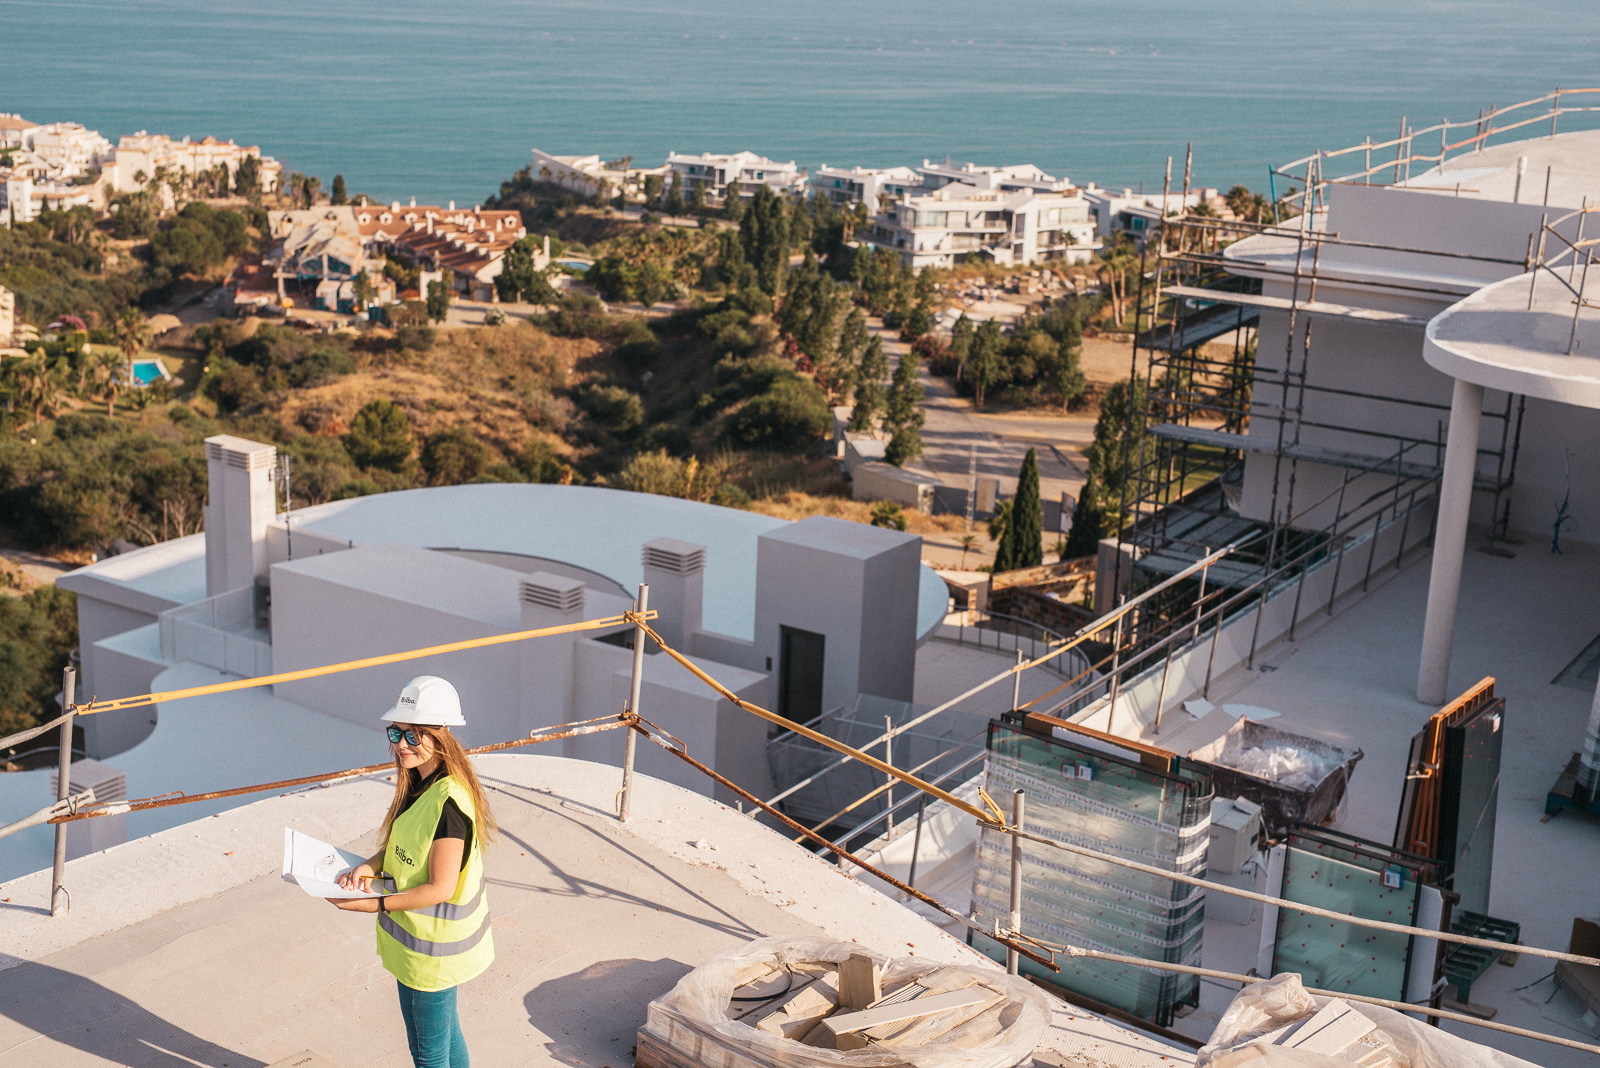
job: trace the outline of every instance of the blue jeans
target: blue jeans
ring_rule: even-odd
[[[398,989],[409,1049],[416,1068],[469,1068],[469,1059],[457,1012],[457,990],[453,987],[436,991],[419,991],[400,983]]]

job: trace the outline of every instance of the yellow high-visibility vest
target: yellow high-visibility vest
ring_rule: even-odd
[[[482,839],[471,794],[450,776],[441,776],[392,823],[385,851],[383,888],[390,892],[406,891],[429,881],[428,865],[435,834],[446,799],[453,799],[474,827],[465,862],[449,901],[422,909],[377,914],[377,950],[384,967],[406,986],[423,991],[441,990],[464,983],[482,973],[494,959],[489,910],[483,880]]]

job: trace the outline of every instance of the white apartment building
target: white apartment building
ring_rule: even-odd
[[[22,131],[22,147],[36,155],[49,166],[51,178],[68,179],[86,174],[111,160],[114,151],[109,141],[98,133],[74,122],[58,122],[35,127]]]
[[[26,171],[0,167],[0,225],[10,226],[12,222],[28,222],[36,217],[33,179]]]
[[[1032,164],[997,166],[978,165],[970,162],[956,165],[948,160],[940,165],[925,159],[917,171],[924,188],[931,191],[952,183],[960,183],[981,189],[1011,192],[1030,190],[1037,192],[1063,192],[1073,188],[1069,179],[1053,177]]]
[[[827,196],[838,205],[865,203],[871,211],[885,207],[884,198],[898,198],[918,192],[923,184],[923,176],[910,167],[868,168],[856,167],[845,169],[822,164],[810,179],[809,188],[814,194]]]
[[[38,124],[25,119],[18,113],[0,113],[0,150],[22,147],[25,135],[38,128]]]
[[[931,192],[904,197],[874,219],[874,226],[863,239],[877,246],[898,252],[910,267],[952,266],[980,256],[1007,266],[1043,262],[1086,263],[1100,246],[1087,201],[1073,192],[1006,191],[953,181]]]
[[[604,187],[611,194],[621,193],[627,200],[643,200],[645,179],[652,175],[664,178],[669,170],[666,165],[650,168],[628,166],[624,168],[615,167],[602,160],[598,154],[556,156],[535,148],[532,152],[532,172],[540,178],[584,196],[593,196]]]
[[[1191,189],[1187,194],[1178,189],[1165,194],[1139,192],[1126,188],[1118,190],[1101,188],[1090,182],[1081,192],[1090,205],[1093,218],[1101,239],[1111,239],[1120,232],[1142,242],[1153,227],[1164,217],[1163,211],[1170,215],[1219,198],[1218,190],[1211,188]]]
[[[109,171],[111,187],[118,191],[135,191],[145,188],[161,170],[192,175],[215,171],[219,165],[225,165],[232,180],[244,158],[254,157],[260,161],[260,188],[267,193],[277,189],[282,173],[282,165],[271,157],[262,156],[258,145],[242,146],[231,140],[222,141],[210,136],[194,142],[187,135],[179,142],[164,134],[152,134],[142,131],[121,137],[113,153],[113,161]]]
[[[772,160],[747,151],[731,154],[708,154],[688,155],[669,152],[666,164],[667,171],[680,178],[685,198],[697,187],[709,202],[721,202],[730,183],[738,183],[741,195],[747,199],[753,196],[758,186],[765,185],[781,196],[802,196],[807,186],[807,170],[792,161],[785,163]]]

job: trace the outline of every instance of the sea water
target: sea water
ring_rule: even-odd
[[[1593,0],[1092,0],[656,0],[332,3],[304,0],[0,0],[0,108],[37,121],[78,120],[112,138],[140,129],[255,144],[287,166],[383,199],[476,203],[529,159],[528,148],[659,163],[667,152],[749,150],[808,166],[918,164],[924,159],[1035,164],[1081,183],[1159,187],[1168,155],[1180,182],[1186,143],[1193,142],[1195,184],[1266,188],[1267,165],[1394,134],[1404,114],[1417,126],[1565,88],[1600,84],[1600,5]]]

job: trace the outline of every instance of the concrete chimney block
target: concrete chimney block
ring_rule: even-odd
[[[659,538],[643,544],[641,551],[643,578],[650,586],[649,608],[660,614],[651,625],[669,645],[682,652],[692,653],[693,635],[702,628],[703,598],[703,577],[706,550],[704,546],[668,538]]]
[[[268,566],[266,528],[276,514],[275,470],[276,447],[230,435],[219,435],[205,439],[209,497],[205,510],[206,577],[208,597],[253,584],[257,576],[265,574]]]
[[[531,627],[548,626],[581,621],[585,605],[585,584],[580,580],[541,571],[536,571],[526,576],[519,585],[523,622]]]

